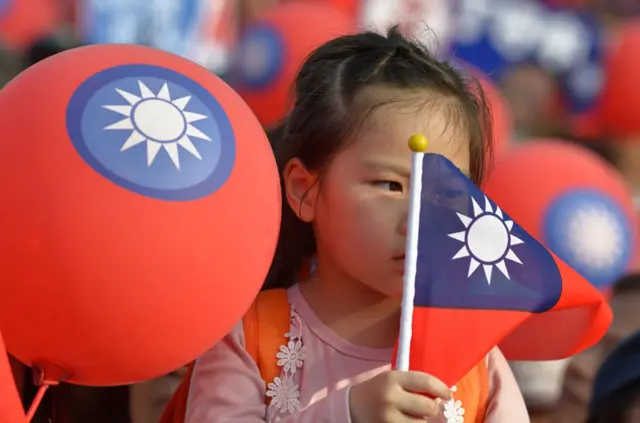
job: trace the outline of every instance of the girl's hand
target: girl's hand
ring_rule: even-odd
[[[449,400],[452,396],[450,389],[441,381],[433,376],[421,372],[411,371],[406,372],[396,371],[387,371],[367,381],[351,387],[349,398],[350,415],[353,423],[396,423],[423,422],[428,418],[434,418],[440,414],[440,405],[435,399]]]

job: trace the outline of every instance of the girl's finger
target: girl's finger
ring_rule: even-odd
[[[398,383],[405,391],[426,394],[432,397],[447,400],[451,399],[452,395],[451,390],[441,381],[435,377],[422,372],[410,371],[406,372],[400,372],[398,375]]]
[[[439,416],[441,409],[440,404],[435,400],[420,394],[404,392],[398,396],[396,403],[397,408],[403,413],[409,416],[414,416],[423,420],[426,418],[433,418]]]

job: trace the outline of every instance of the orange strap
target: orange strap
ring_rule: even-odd
[[[465,421],[472,423],[482,423],[485,421],[487,408],[489,397],[489,379],[487,362],[484,358],[472,369],[456,384],[457,390],[454,394],[454,399],[462,401],[462,406],[465,410]]]
[[[480,391],[478,408],[477,410],[476,423],[483,423],[486,417],[490,394],[490,386],[488,366],[486,360],[482,360],[481,367],[478,368],[478,379],[480,383]]]
[[[159,421],[159,423],[183,423],[186,412],[187,398],[193,372],[193,368],[194,362],[188,364],[186,373],[181,383],[167,404]]]
[[[290,331],[290,309],[285,289],[274,289],[261,292],[243,319],[243,327],[245,336],[246,350],[252,356],[258,367],[265,383],[269,383],[280,374],[280,369],[277,365],[276,355],[281,345],[286,344],[285,334]],[[195,362],[191,362],[187,367],[187,371],[182,382],[170,400],[165,409],[159,423],[184,423],[189,390]],[[265,404],[269,403],[271,398],[265,396]]]
[[[287,339],[284,335],[290,331],[290,308],[285,289],[274,289],[261,292],[243,319],[244,332],[247,352],[252,356],[260,371],[262,378],[266,383],[270,383],[274,378],[280,375],[280,369],[277,365],[276,355],[282,345],[287,345]],[[271,398],[267,398],[267,405]]]

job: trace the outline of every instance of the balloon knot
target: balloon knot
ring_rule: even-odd
[[[70,373],[62,367],[51,363],[34,363],[32,367],[32,372],[34,385],[39,386],[55,386],[66,379],[67,379]]]

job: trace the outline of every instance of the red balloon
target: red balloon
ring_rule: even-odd
[[[19,49],[23,49],[40,38],[50,35],[57,29],[61,22],[61,18],[58,12],[58,3],[54,0],[6,0],[1,2],[0,7],[0,37],[2,41],[12,47]]]
[[[477,80],[485,94],[485,98],[490,108],[493,121],[493,153],[496,158],[505,151],[510,143],[513,135],[513,123],[509,106],[507,101],[496,84],[480,71],[466,62],[460,65],[464,72],[468,72],[471,76]]]
[[[6,353],[1,332],[0,334],[0,420],[4,423],[26,423],[26,418],[20,401]]]
[[[605,64],[605,80],[598,108],[600,116],[600,125],[607,135],[622,138],[640,134],[640,121],[637,117],[637,111],[640,107],[640,80],[636,77],[640,71],[640,55],[636,52],[640,51],[640,21],[636,20],[626,24],[621,30],[616,41],[612,46]]]
[[[0,130],[7,141],[0,148],[0,176],[13,182],[0,185],[2,234],[0,252],[4,260],[0,270],[0,323],[9,353],[28,365],[45,365],[45,373],[61,366],[69,382],[87,385],[117,385],[149,379],[179,368],[215,344],[239,321],[258,291],[270,266],[278,236],[281,205],[279,177],[268,140],[256,118],[233,90],[207,70],[187,60],[161,51],[134,45],[101,45],[74,49],[52,57],[26,70],[0,92]]]
[[[594,285],[604,288],[630,269],[634,258],[634,250],[638,237],[637,215],[631,194],[622,178],[615,169],[595,154],[582,147],[559,140],[532,140],[521,146],[511,149],[498,159],[485,187],[487,194],[513,219]]]
[[[513,132],[511,113],[507,101],[494,83],[482,75],[476,73],[476,77],[481,85],[485,93],[487,101],[491,110],[493,121],[493,154],[497,157],[507,150],[512,138]]]
[[[308,55],[316,48],[335,37],[354,32],[356,23],[346,15],[335,8],[313,2],[293,2],[279,5],[270,9],[260,18],[249,24],[241,39],[231,73],[234,86],[250,107],[264,126],[271,126],[284,117],[290,107],[292,98],[291,86],[300,67]]]
[[[316,3],[330,6],[342,12],[347,16],[356,21],[358,17],[361,12],[362,4],[365,3],[361,0],[289,0],[295,2],[299,2]]]

